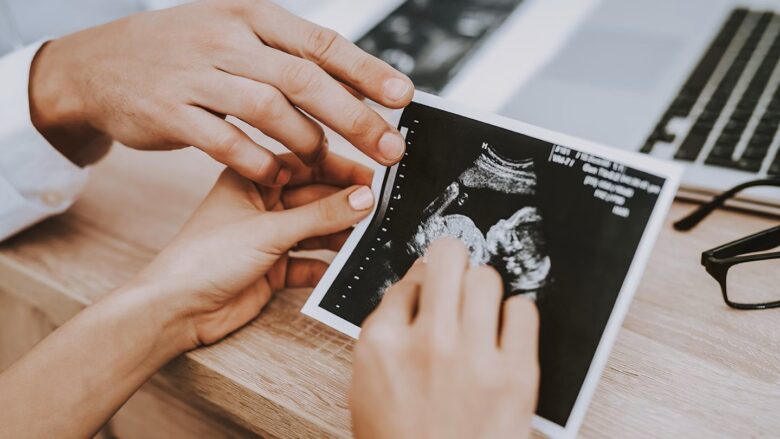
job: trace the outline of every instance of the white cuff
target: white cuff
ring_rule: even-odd
[[[0,103],[0,156],[0,240],[5,238],[49,216],[65,211],[75,200],[87,182],[88,171],[75,165],[51,146],[32,124],[30,115],[28,89],[31,62],[44,42],[38,42],[0,58]]]

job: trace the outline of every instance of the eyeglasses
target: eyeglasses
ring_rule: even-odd
[[[719,282],[725,303],[732,308],[747,310],[775,308],[780,307],[780,251],[767,252],[780,246],[780,225],[711,249],[702,253],[701,263],[709,274]],[[674,224],[675,229],[681,231],[690,230],[716,209],[740,192],[749,188],[760,186],[773,186],[780,187],[780,179],[761,179],[739,185],[717,196]]]

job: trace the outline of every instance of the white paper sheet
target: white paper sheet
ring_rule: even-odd
[[[623,150],[615,149],[493,115],[481,114],[433,96],[418,92],[409,108],[384,114],[391,124],[398,126],[407,139],[408,151],[401,163],[389,168],[378,168],[372,186],[378,202],[370,217],[358,224],[303,308],[302,312],[352,337],[358,337],[363,316],[381,297],[384,286],[402,275],[405,267],[413,261],[430,241],[443,234],[467,240],[475,263],[497,264],[509,291],[537,296],[544,331],[547,322],[558,344],[576,343],[593,345],[589,355],[559,353],[542,357],[542,370],[552,375],[581,377],[553,393],[569,392],[560,402],[545,397],[545,391],[559,384],[542,382],[540,412],[555,420],[536,415],[533,427],[553,437],[575,436],[676,191],[681,173],[680,166]],[[438,143],[437,136],[450,136],[444,145]],[[587,284],[596,282],[601,290],[592,291]],[[579,308],[589,316],[578,319]],[[579,334],[590,334],[578,340]]]

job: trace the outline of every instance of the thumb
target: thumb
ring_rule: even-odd
[[[277,247],[291,248],[299,242],[312,237],[330,235],[350,228],[369,214],[374,204],[374,196],[370,188],[365,186],[354,186],[337,193],[296,208],[273,213],[272,221],[279,225],[275,230]]]

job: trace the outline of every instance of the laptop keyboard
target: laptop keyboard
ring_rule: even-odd
[[[758,12],[740,8],[733,11],[718,33],[643,147],[642,152],[654,154],[664,151],[679,160],[735,169],[758,174],[780,175],[780,163],[778,127],[780,123],[780,71],[777,64],[780,57],[780,16],[771,12]]]

